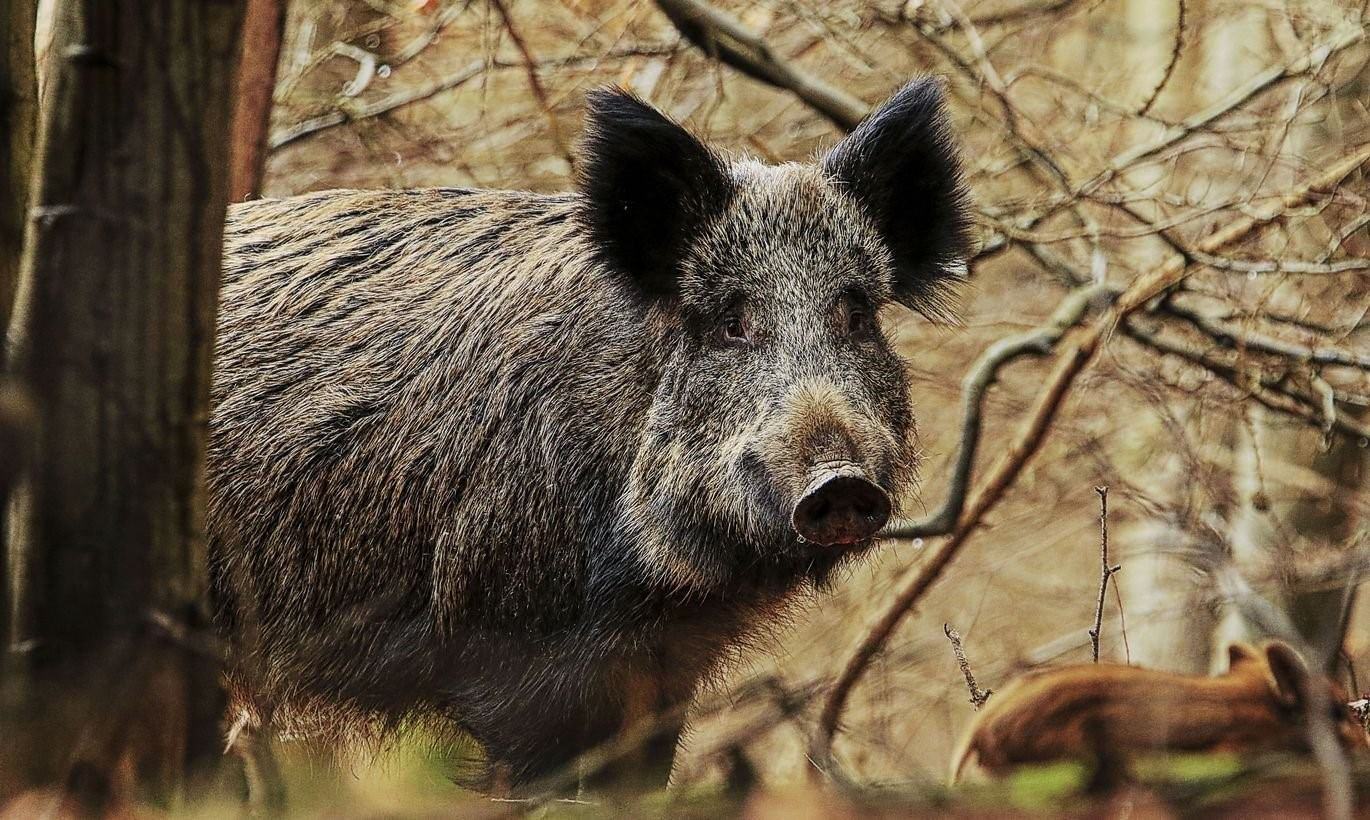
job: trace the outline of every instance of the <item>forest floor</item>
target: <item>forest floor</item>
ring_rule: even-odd
[[[1140,766],[1126,779],[1094,777],[1082,764],[1066,764],[1026,769],[1002,781],[948,786],[923,783],[839,788],[793,783],[770,786],[743,782],[658,791],[630,798],[603,796],[537,802],[481,798],[451,787],[436,790],[437,782],[409,770],[399,780],[385,778],[367,783],[354,779],[349,789],[318,789],[318,782],[293,790],[290,817],[448,817],[495,818],[528,816],[542,818],[674,818],[705,820],[737,817],[752,820],[820,820],[856,818],[1026,818],[1049,817],[1092,818],[1310,818],[1335,816],[1326,809],[1325,776],[1312,761],[1274,758],[1244,765],[1233,757],[1209,756],[1174,758]],[[1352,817],[1370,817],[1370,765],[1360,764],[1352,772],[1354,793],[1361,796]],[[223,816],[220,807],[193,816]]]

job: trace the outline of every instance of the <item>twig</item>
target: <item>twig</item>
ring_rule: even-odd
[[[1030,145],[1024,145],[1018,134],[1010,133],[1010,141],[1015,143],[1020,161],[1037,168],[1044,181],[1062,189],[1037,212],[1017,216],[1017,231],[1028,231],[1067,208],[1073,208],[1078,216],[1082,214],[1079,203],[1082,198],[1100,198],[1097,192],[1109,183],[1146,164],[1159,158],[1161,154],[1207,128],[1253,99],[1284,81],[1302,75],[1323,64],[1334,54],[1347,50],[1365,38],[1364,27],[1351,25],[1332,30],[1326,39],[1284,64],[1262,71],[1246,83],[1212,105],[1167,128],[1152,141],[1134,146],[1115,155],[1101,171],[1079,185],[1062,186],[1060,176],[1050,167],[1044,169],[1041,165],[1043,154]],[[949,62],[978,87],[986,83],[968,63],[925,28],[919,27],[920,33],[946,56]],[[985,257],[1003,250],[1013,237],[1001,232],[984,243],[977,256]],[[1135,209],[1128,209],[1132,216],[1145,224],[1151,222]],[[1007,105],[1007,99],[999,94],[1000,103]]]
[[[1370,426],[1338,413],[1328,412],[1324,395],[1320,412],[1312,398],[1291,388],[1283,377],[1268,377],[1241,369],[1238,364],[1219,358],[1215,353],[1168,339],[1158,332],[1142,327],[1134,318],[1124,322],[1122,330],[1129,337],[1154,351],[1179,357],[1228,383],[1262,405],[1323,429],[1333,429],[1354,437],[1370,437]],[[1220,326],[1212,319],[1198,330],[1213,329],[1212,341],[1225,348],[1241,350],[1242,342],[1251,341],[1250,350],[1261,350],[1293,360],[1291,364],[1300,365],[1307,361],[1352,366],[1358,362],[1353,355],[1330,348],[1306,348],[1271,337],[1241,334],[1238,345],[1218,334]],[[1088,276],[1074,267],[1070,262],[1041,244],[1026,244],[1025,249],[1043,266],[1058,273],[1068,282],[1077,283],[1088,281]],[[1202,316],[1179,306],[1174,299],[1165,299],[1154,305],[1152,312],[1159,316],[1175,316],[1187,320]],[[1361,398],[1334,393],[1333,399],[1340,402],[1363,403]],[[1329,328],[1306,328],[1311,331],[1324,333],[1331,332]]]
[[[944,624],[944,632],[951,643],[953,651],[968,688],[971,702],[977,711],[981,709],[993,693],[993,689],[980,690],[962,645],[962,639],[960,634],[948,624]]]
[[[1167,129],[1150,142],[1138,145],[1115,156],[1104,169],[1077,188],[1078,195],[1087,195],[1208,126],[1283,80],[1301,75],[1322,64],[1333,54],[1343,51],[1360,42],[1367,35],[1363,27],[1350,24],[1330,32],[1326,39],[1284,65],[1274,66],[1256,74],[1250,80],[1207,108],[1189,116],[1183,121]],[[1067,204],[1069,199],[1050,204],[1042,216],[1048,216]]]
[[[1126,623],[1125,610],[1119,585],[1116,582],[1113,586],[1119,617],[1120,634],[1123,642],[1125,662],[1130,665],[1131,661],[1130,648]]]
[[[1143,103],[1138,110],[1138,114],[1144,116],[1148,115],[1174,76],[1174,71],[1180,60],[1181,53],[1184,47],[1184,38],[1186,22],[1186,9],[1185,0],[1176,0],[1176,21],[1173,45],[1169,55],[1161,78],[1149,93]]]
[[[1370,354],[1363,355],[1328,347],[1318,347],[1302,345],[1253,331],[1240,330],[1197,311],[1177,304],[1172,300],[1160,307],[1161,312],[1182,318],[1216,342],[1225,346],[1270,353],[1303,362],[1337,365],[1370,370]]]
[[[1070,6],[1080,4],[1084,0],[1047,0],[1040,3],[1024,3],[1015,7],[978,13],[970,17],[971,21],[981,27],[997,26],[1036,19],[1045,20],[1057,20],[1072,13]],[[921,21],[909,15],[910,6],[916,6],[920,11],[928,7],[923,4],[900,3],[897,16],[881,18],[891,22],[919,24]],[[944,29],[951,27],[951,22],[935,23]],[[1053,13],[1064,10],[1067,14],[1058,16]],[[876,13],[881,14],[877,6]]]
[[[1107,486],[1099,486],[1094,488],[1100,499],[1100,544],[1101,572],[1094,625],[1088,632],[1091,643],[1093,663],[1098,663],[1104,604],[1109,581],[1114,574],[1121,570],[1121,565],[1109,565],[1108,519],[1107,496],[1108,490]]]
[[[375,54],[350,44],[340,42],[333,45],[332,53],[341,56],[346,57],[356,62],[358,66],[356,75],[342,88],[341,95],[346,98],[357,97],[365,91],[376,75],[378,66],[378,59]]]
[[[272,132],[269,143],[272,150],[327,129],[363,119],[380,116],[408,105],[429,99],[439,94],[459,87],[489,70],[525,67],[521,64],[512,64],[480,58],[471,61],[452,73],[366,103],[353,102]],[[638,56],[667,56],[678,51],[675,44],[628,48],[593,57],[578,57],[541,62],[538,67],[572,67],[600,62],[604,60]]]
[[[523,60],[530,89],[542,110],[547,121],[552,140],[567,163],[574,167],[574,156],[566,144],[549,98],[539,77],[536,59],[516,26],[503,0],[490,0],[500,17],[507,32]]]
[[[709,55],[751,77],[776,87],[788,90],[804,102],[846,131],[854,129],[870,110],[868,105],[850,94],[804,71],[774,52],[765,39],[728,14],[698,0],[656,0],[656,4],[685,38]]]

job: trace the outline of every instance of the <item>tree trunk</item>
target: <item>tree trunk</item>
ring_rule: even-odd
[[[34,60],[34,33],[37,0],[4,0],[0,8],[0,45],[4,50],[0,55],[0,151],[4,152],[0,160],[0,332],[7,327],[18,276],[27,212],[37,113],[37,84]]]
[[[237,77],[231,146],[231,161],[229,202],[238,202],[260,196],[267,151],[267,141],[274,88],[285,23],[285,0],[248,0],[243,27],[242,45]]]
[[[57,12],[39,147],[39,172],[14,318],[10,365],[30,389],[41,422],[31,469],[14,496],[10,563],[14,571],[15,648],[23,652],[25,718],[43,720],[28,744],[30,775],[42,780],[76,776],[66,767],[77,760],[83,779],[114,783],[116,771],[134,771],[136,792],[165,802],[184,785],[186,773],[219,758],[221,705],[218,647],[208,633],[207,570],[203,528],[205,456],[212,346],[226,202],[232,80],[242,11],[242,0],[64,0]]]
[[[37,0],[3,0],[0,4],[0,92],[0,188],[0,362],[4,362],[8,324],[18,280],[26,224],[37,115],[37,83],[34,59],[34,34]],[[8,570],[6,509],[12,483],[17,479],[22,463],[20,452],[29,432],[19,390],[0,372],[0,646],[5,646],[10,632],[10,574]],[[5,655],[0,652],[0,677],[4,677]]]

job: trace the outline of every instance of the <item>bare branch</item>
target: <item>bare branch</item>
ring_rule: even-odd
[[[454,72],[394,93],[367,103],[340,104],[333,110],[277,130],[271,135],[270,146],[273,150],[318,132],[350,122],[382,115],[411,104],[426,100],[445,92],[459,87],[483,74],[488,69],[504,69],[525,67],[522,63],[491,62],[483,57],[471,61]],[[637,56],[664,56],[677,52],[677,45],[669,45],[638,47],[616,51],[595,57],[577,57],[564,60],[551,60],[541,63],[539,67],[572,67],[599,62],[609,59]]]
[[[531,91],[542,110],[547,121],[551,137],[558,150],[570,165],[574,166],[574,158],[563,137],[551,103],[539,76],[536,59],[516,26],[503,0],[490,0],[500,17],[508,34],[522,57]]]
[[[970,695],[970,701],[977,711],[981,709],[993,693],[993,690],[980,690],[972,671],[967,657],[963,648],[961,635],[948,624],[944,624],[944,631],[951,644],[960,669],[965,679]]]
[[[1175,0],[1176,8],[1176,18],[1173,45],[1161,78],[1153,88],[1137,112],[1144,117],[1149,113],[1171,80],[1183,49],[1186,19],[1186,9],[1185,0]]]
[[[1223,323],[1198,311],[1179,305],[1172,298],[1159,308],[1161,312],[1182,318],[1219,344],[1240,349],[1253,350],[1286,357],[1301,362],[1344,366],[1370,370],[1370,356],[1328,347],[1317,347],[1302,345],[1257,332],[1239,329]]]
[[[1361,42],[1366,34],[1364,27],[1351,25],[1335,29],[1322,41],[1288,62],[1262,71],[1217,102],[1169,127],[1151,141],[1138,144],[1114,156],[1103,169],[1069,193],[1058,196],[1040,211],[1020,218],[1018,228],[1028,229],[1067,207],[1080,197],[1090,195],[1128,171],[1140,166],[1213,124],[1258,96],[1286,80],[1301,76],[1324,63],[1333,55],[1343,52]]]
[[[1108,516],[1107,499],[1109,490],[1105,485],[1094,488],[1100,499],[1100,544],[1101,572],[1094,624],[1088,633],[1091,643],[1093,661],[1098,664],[1104,605],[1109,581],[1115,573],[1121,570],[1121,565],[1109,565]]]
[[[892,522],[880,535],[885,538],[921,538],[951,533],[963,511],[981,435],[984,395],[997,379],[1002,367],[1024,356],[1049,354],[1065,332],[1082,320],[1091,304],[1108,294],[1104,286],[1091,284],[1081,287],[1066,296],[1045,325],[1024,333],[1000,339],[988,347],[967,373],[962,388],[962,420],[959,444],[946,499],[936,512],[920,520]]]
[[[685,38],[709,55],[751,77],[778,88],[786,89],[847,132],[854,129],[870,110],[868,105],[846,92],[806,72],[775,53],[765,39],[731,16],[699,0],[656,0],[656,4]]]
[[[1122,330],[1126,335],[1157,351],[1173,355],[1199,366],[1230,384],[1264,406],[1306,421],[1314,426],[1333,429],[1356,438],[1370,438],[1370,426],[1344,414],[1335,414],[1329,420],[1321,410],[1321,401],[1298,393],[1278,380],[1267,380],[1249,375],[1234,364],[1219,359],[1211,353],[1165,337],[1132,321],[1123,323]]]

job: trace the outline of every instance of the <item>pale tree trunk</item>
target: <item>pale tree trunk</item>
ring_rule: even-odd
[[[242,44],[236,84],[231,151],[229,202],[239,202],[260,196],[266,158],[272,99],[284,31],[286,6],[285,0],[248,0],[243,27]]]
[[[1120,521],[1115,536],[1124,570],[1116,576],[1126,608],[1128,660],[1143,666],[1193,674],[1208,671],[1211,636],[1216,620],[1210,602],[1211,592],[1194,565],[1209,560],[1217,547],[1206,534],[1215,514],[1220,514],[1227,497],[1224,477],[1207,468],[1204,444],[1229,439],[1232,431],[1224,419],[1206,413],[1203,404],[1177,399],[1172,393],[1149,412],[1136,414],[1127,426],[1127,443],[1117,455],[1123,475],[1143,487],[1151,504],[1127,506],[1124,498],[1119,500]],[[1122,0],[1115,15],[1099,15],[1097,27],[1123,27],[1115,41],[1105,41],[1093,51],[1096,61],[1114,49],[1128,49],[1123,58],[1127,65],[1147,67],[1138,73],[1124,98],[1140,110],[1152,110],[1177,120],[1205,104],[1188,92],[1195,78],[1179,76],[1172,52],[1180,38],[1194,35],[1176,30],[1182,25],[1193,27],[1180,16],[1180,4],[1153,0]]]
[[[1359,509],[1367,470],[1366,450],[1349,436],[1334,435],[1325,439],[1322,432],[1297,421],[1255,408],[1245,440],[1241,493],[1243,506],[1233,528],[1233,559],[1249,576],[1281,578],[1282,586],[1271,597],[1285,612],[1316,657],[1308,660],[1334,671],[1359,578],[1354,570],[1332,578],[1323,577],[1325,567],[1336,568],[1362,528]],[[1265,638],[1235,614],[1229,618],[1219,641]],[[1338,411],[1363,418],[1368,414],[1343,406]]]
[[[1170,403],[1168,419],[1157,412],[1136,415],[1129,429],[1130,443],[1118,456],[1126,475],[1145,476],[1143,484],[1152,500],[1165,511],[1144,511],[1124,521],[1116,530],[1115,541],[1120,547],[1122,571],[1116,576],[1127,608],[1128,646],[1133,664],[1191,674],[1206,674],[1210,665],[1211,636],[1218,623],[1211,601],[1212,592],[1208,577],[1195,567],[1217,563],[1226,546],[1212,537],[1213,528],[1231,508],[1226,473],[1211,463],[1217,452],[1230,449],[1236,431],[1224,415],[1204,412],[1203,404]]]
[[[26,680],[24,717],[33,733],[9,732],[5,744],[27,744],[29,775],[42,781],[71,776],[67,766],[79,760],[86,781],[132,770],[137,794],[165,801],[184,788],[186,776],[219,757],[219,648],[210,635],[203,509],[210,368],[226,200],[232,81],[242,10],[241,0],[62,0],[56,13],[39,147],[34,204],[16,304],[9,364],[30,389],[41,424],[31,468],[13,499],[10,565],[15,572],[13,641]]]

